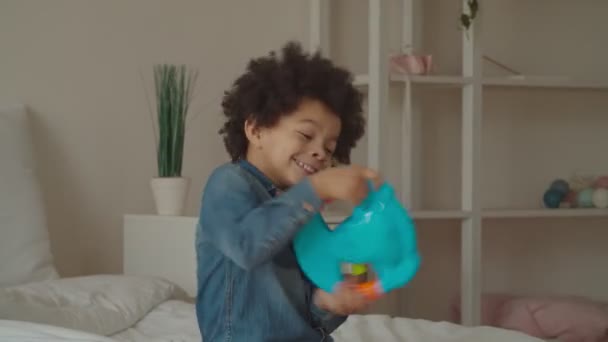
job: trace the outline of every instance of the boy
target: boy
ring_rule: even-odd
[[[369,304],[348,285],[342,286],[330,294],[315,287],[300,270],[291,245],[294,235],[321,207],[323,202],[336,199],[359,203],[367,194],[369,179],[377,181],[377,174],[371,170],[359,167],[331,167],[333,160],[346,164],[350,162],[350,152],[365,131],[361,96],[352,85],[352,75],[316,54],[310,57],[295,43],[288,43],[283,49],[281,59],[275,53],[250,61],[247,70],[226,93],[222,104],[226,120],[220,132],[232,161],[215,169],[209,178],[204,190],[196,239],[198,291],[196,306],[199,325],[204,341],[246,341],[251,342],[282,341],[332,341],[330,334],[351,314],[361,310]]]

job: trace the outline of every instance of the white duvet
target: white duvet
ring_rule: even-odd
[[[119,276],[92,276],[57,280],[0,289],[0,342],[44,341],[135,342],[145,341],[154,342],[188,342],[201,341],[199,333],[193,304],[183,301],[183,292],[171,283],[155,278]],[[380,315],[351,316],[333,335],[337,342],[397,341],[402,342],[479,342],[483,341],[502,342],[533,342],[538,340],[520,333],[501,329],[486,327],[471,328],[449,323],[391,317]]]
[[[158,278],[115,275],[96,275],[91,276],[51,280],[4,288],[0,288],[0,319],[26,321],[79,330],[94,334],[109,336],[129,328],[162,303],[171,299],[185,298],[185,293],[174,284]]]

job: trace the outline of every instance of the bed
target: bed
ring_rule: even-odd
[[[175,283],[158,276],[118,275],[95,275],[67,278],[61,278],[56,271],[52,258],[42,199],[37,177],[26,106],[0,107],[0,220],[0,341],[20,342],[31,341],[201,341],[192,300],[186,291]],[[333,335],[337,341],[432,341],[436,342],[485,341],[533,342],[538,340],[518,332],[490,327],[467,327],[451,323],[392,317],[381,315],[353,315]]]
[[[111,275],[94,275],[37,282],[1,289],[0,294],[0,307],[4,309],[0,323],[0,341],[29,341],[33,340],[58,341],[73,340],[84,341],[201,341],[194,311],[194,305],[186,299],[184,291],[171,282],[154,277]],[[466,327],[450,323],[402,318],[393,318],[383,315],[353,315],[333,335],[336,341],[430,341],[441,342],[490,341],[529,342],[537,340],[517,332],[489,327]]]

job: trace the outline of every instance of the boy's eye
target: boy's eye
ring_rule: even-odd
[[[298,132],[299,134],[308,140],[312,140],[312,136],[308,134],[302,132]]]

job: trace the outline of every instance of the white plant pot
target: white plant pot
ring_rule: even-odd
[[[158,215],[171,216],[179,216],[183,215],[187,195],[189,187],[190,179],[185,177],[158,177],[151,179],[151,186],[155,202]]]

